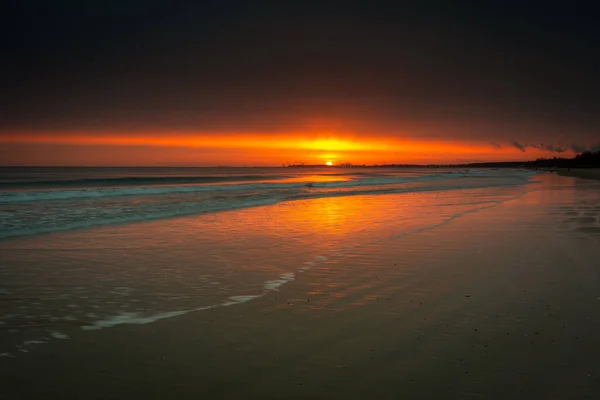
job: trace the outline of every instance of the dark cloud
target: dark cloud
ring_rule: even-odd
[[[588,146],[579,144],[571,144],[571,146],[570,146],[573,151],[577,153],[582,153],[588,151],[590,151],[589,150]]]
[[[548,144],[542,144],[542,149],[544,149],[548,151],[559,153],[565,152],[567,149],[564,147],[558,145]]]
[[[600,142],[594,145],[576,144],[572,144],[570,145],[570,149],[576,153],[593,152],[600,151]]]
[[[523,152],[527,151],[526,150],[527,144],[522,144],[516,141],[511,142],[511,146],[512,145]]]
[[[559,145],[539,143],[541,144],[522,143],[514,141],[510,144],[525,153],[527,148],[531,148],[558,153],[564,152],[568,150],[566,147]]]

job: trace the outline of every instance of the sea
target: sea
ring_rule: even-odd
[[[432,169],[296,167],[274,168],[122,168],[22,167],[2,167],[0,171],[0,239],[19,237],[105,225],[119,224],[261,206],[295,200],[329,197],[444,190],[524,184],[533,172],[515,170],[507,174],[492,170],[454,170]]]
[[[124,324],[144,324],[185,314],[227,307],[262,298],[265,294],[276,291],[312,269],[337,262],[350,250],[432,229],[462,216],[515,199],[535,189],[536,177],[533,171],[517,169],[370,168],[305,167],[251,168],[147,168],[1,167],[0,172],[0,356],[17,357],[51,341],[67,339],[73,335]]]

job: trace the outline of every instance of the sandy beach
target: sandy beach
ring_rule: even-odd
[[[574,169],[566,170],[563,169],[558,171],[559,175],[566,176],[576,177],[586,179],[600,179],[600,169],[596,168],[572,168]]]
[[[403,207],[393,208],[390,204],[438,202],[440,209],[456,202],[433,193],[327,199],[328,203],[311,200],[297,202],[299,220],[305,221],[301,230],[331,238],[338,235],[343,246],[328,252],[327,243],[311,252],[310,268],[296,272],[294,280],[253,300],[232,306],[207,309],[146,324],[125,324],[95,331],[73,330],[68,340],[53,340],[15,357],[0,357],[0,373],[4,376],[0,397],[8,399],[120,399],[143,398],[211,399],[316,398],[363,399],[434,398],[535,399],[596,398],[600,388],[600,350],[596,333],[600,332],[600,278],[597,261],[600,255],[600,187],[596,181],[584,181],[543,173],[534,179],[541,181],[517,192],[510,187],[490,201],[466,208],[470,198],[464,191],[462,206],[439,220],[396,235],[390,220],[402,221]],[[266,218],[261,229],[275,235],[282,217],[273,208],[261,207],[241,212],[223,213],[216,224],[243,224],[243,218]],[[161,221],[130,228],[145,231],[167,225]],[[351,214],[347,205],[362,201],[360,214]],[[391,217],[365,226],[365,221],[378,221],[382,214]],[[186,217],[189,224],[199,218]],[[365,243],[361,235],[372,238]]]

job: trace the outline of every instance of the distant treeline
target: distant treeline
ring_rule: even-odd
[[[342,163],[338,163],[334,166],[345,168],[447,168],[541,168],[600,168],[600,150],[593,152],[584,152],[575,156],[574,158],[541,158],[534,161],[485,162],[458,164],[431,164],[427,165],[409,164],[360,165],[356,165],[346,162]],[[292,167],[317,168],[324,168],[322,164],[316,165],[312,165],[301,163],[296,164],[288,164],[283,166]]]
[[[574,158],[541,158],[527,163],[526,167],[547,168],[600,168],[600,150],[595,152],[584,152],[575,156]]]

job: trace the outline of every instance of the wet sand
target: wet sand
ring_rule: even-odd
[[[0,398],[15,399],[129,399],[133,398],[222,399],[305,398],[376,399],[420,398],[555,399],[597,398],[600,388],[600,348],[598,344],[600,328],[600,184],[546,174],[543,187],[500,205],[469,213],[428,230],[351,249],[343,256],[321,263],[278,290],[241,305],[197,312],[145,325],[124,325],[96,331],[75,333],[70,340],[56,340],[19,357],[0,360],[0,372],[4,378]]]
[[[581,178],[586,179],[595,179],[600,180],[600,168],[574,168],[569,170],[563,169],[558,171],[559,175],[566,176]]]

